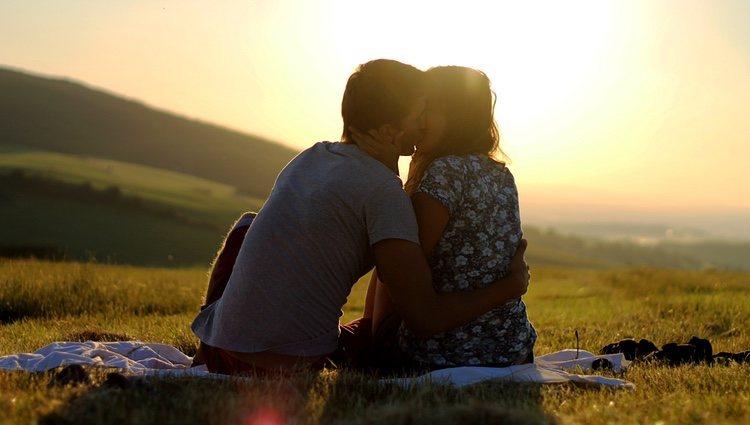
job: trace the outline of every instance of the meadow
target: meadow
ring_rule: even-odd
[[[50,252],[57,258],[87,260],[91,258],[112,263],[178,267],[207,266],[224,233],[243,211],[259,209],[264,201],[240,194],[232,186],[162,169],[117,161],[35,150],[27,148],[0,144],[0,221],[6,224],[0,231],[0,252],[30,250]]]
[[[37,176],[54,181],[76,184],[86,183],[95,189],[103,190],[115,187],[125,196],[136,197],[146,202],[168,206],[183,213],[192,219],[209,223],[222,222],[235,218],[237,212],[249,207],[258,209],[262,204],[263,200],[239,194],[234,186],[164,169],[106,159],[36,150],[25,147],[0,144],[0,170],[22,170],[30,176]]]
[[[750,364],[666,366],[634,364],[623,376],[636,385],[635,391],[580,387],[572,384],[543,385],[487,382],[462,390],[436,384],[407,388],[381,384],[373,376],[347,371],[332,370],[282,379],[225,380],[183,379],[153,379],[126,389],[113,389],[100,386],[109,370],[93,371],[93,384],[79,387],[47,388],[52,373],[0,372],[0,423],[17,424],[142,424],[146,423],[329,424],[446,424],[450,423],[573,424],[635,423],[650,424],[742,424],[750,422]],[[532,263],[532,284],[526,298],[530,316],[540,335],[536,350],[537,354],[575,347],[577,330],[582,350],[597,351],[604,345],[628,337],[649,339],[657,343],[684,342],[694,335],[712,340],[714,352],[750,350],[750,274],[743,272],[694,271],[648,268],[611,268],[537,267]],[[202,302],[206,279],[206,268],[152,268],[85,263],[57,263],[34,260],[0,260],[0,355],[33,351],[55,340],[127,339],[170,344],[191,355],[197,347],[188,326]],[[358,317],[362,311],[365,286],[362,280],[354,288],[343,313],[342,322]]]

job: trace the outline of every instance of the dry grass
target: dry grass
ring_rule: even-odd
[[[331,371],[279,380],[260,379],[240,380],[161,379],[145,381],[125,389],[111,389],[100,386],[108,371],[93,371],[93,384],[81,387],[47,388],[51,374],[0,373],[0,423],[91,424],[197,423],[424,424],[540,424],[545,423],[578,424],[628,423],[659,424],[750,424],[750,364],[726,366],[634,366],[624,377],[637,385],[636,391],[578,387],[573,385],[540,385],[488,382],[463,390],[432,384],[407,389],[378,383],[373,377],[355,373]],[[687,341],[693,334],[711,339],[715,351],[737,351],[750,349],[750,306],[750,274],[639,269],[601,270],[535,268],[533,285],[526,299],[530,315],[540,334],[537,354],[575,346],[575,331],[579,331],[581,348],[595,351],[607,343],[627,337],[651,339],[658,344]],[[176,345],[189,354],[196,345],[188,327],[200,303],[205,283],[205,269],[167,270],[79,264],[59,264],[30,261],[0,262],[0,315],[6,318],[0,324],[0,355],[32,351],[54,340],[95,338],[108,339],[126,338]],[[361,313],[364,285],[358,283],[349,301],[344,321]]]

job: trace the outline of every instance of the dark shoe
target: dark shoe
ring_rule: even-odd
[[[704,363],[713,364],[712,348],[709,341],[695,337],[693,337],[688,344],[669,343],[662,346],[661,350],[650,354],[645,360],[661,361],[671,366],[678,366],[684,364],[697,364]]]
[[[613,370],[613,366],[612,362],[605,358],[601,358],[594,360],[592,363],[592,369],[595,370]]]
[[[651,341],[646,339],[641,339],[638,344],[637,351],[636,359],[642,359],[654,352],[658,351],[658,347]]]
[[[131,387],[132,385],[128,378],[121,374],[116,372],[108,373],[106,380],[102,383],[102,387],[106,388],[115,389],[126,389]]]
[[[750,362],[750,350],[742,352],[735,353],[725,352],[721,352],[713,355],[713,360],[718,363],[726,365],[732,362],[735,362],[741,364],[748,362]]]
[[[627,360],[634,360],[637,350],[638,343],[633,339],[624,339],[615,343],[609,344],[602,348],[600,351],[601,354],[611,354],[622,353]]]
[[[653,352],[658,351],[658,349],[654,343],[646,339],[642,339],[637,342],[633,339],[623,339],[621,341],[607,345],[600,350],[600,354],[611,354],[622,353],[627,360],[633,361],[642,359]]]
[[[54,375],[50,380],[48,384],[48,388],[57,387],[84,385],[90,384],[91,382],[88,372],[80,365],[76,364],[72,364],[65,367]]]
[[[712,346],[709,340],[699,338],[694,336],[689,340],[688,344],[693,345],[696,347],[697,354],[701,361],[709,364],[713,364],[713,357]]]

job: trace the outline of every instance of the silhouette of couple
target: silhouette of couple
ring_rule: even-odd
[[[379,59],[360,65],[349,78],[342,100],[343,133],[341,142],[319,142],[296,156],[281,172],[265,205],[256,214],[248,213],[235,223],[213,263],[205,304],[191,326],[201,342],[195,363],[205,363],[210,371],[229,374],[285,372],[324,367],[328,364],[381,369],[431,369],[464,365],[510,365],[532,361],[536,335],[520,296],[526,293],[530,277],[524,257],[526,242],[522,237],[517,192],[513,176],[503,162],[497,161],[499,134],[494,118],[494,97],[488,77],[478,70],[455,66],[437,67],[424,71],[398,61]],[[341,310],[355,282],[374,267],[362,318],[340,326]],[[398,157],[412,154],[408,177],[404,186],[398,176]]]

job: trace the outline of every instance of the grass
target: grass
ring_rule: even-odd
[[[239,195],[232,186],[180,173],[147,166],[111,160],[27,149],[0,144],[0,171],[17,169],[22,170],[32,175],[75,184],[87,183],[96,188],[103,189],[114,186],[119,188],[125,196],[136,196],[145,201],[166,205],[185,213],[195,220],[225,224],[237,217],[237,212],[247,209],[258,209],[264,201],[258,199]]]
[[[110,263],[155,266],[207,266],[229,227],[242,212],[259,209],[264,201],[239,195],[231,186],[165,170],[115,161],[24,149],[0,144],[0,177],[16,170],[36,181],[38,191],[30,191],[8,184],[0,188],[0,221],[5,224],[0,231],[0,248],[42,247],[74,260],[94,259]],[[115,200],[89,194],[90,199],[77,199],[60,192],[60,184],[54,182],[63,182],[72,187],[83,185],[102,192],[114,188],[120,195]],[[138,201],[142,208],[127,208],[126,201]],[[50,182],[45,189],[44,181]]]
[[[650,424],[742,424],[750,422],[750,364],[724,366],[633,366],[624,377],[637,385],[635,391],[577,387],[571,384],[542,386],[529,384],[489,382],[461,390],[435,384],[406,388],[379,384],[373,377],[346,371],[330,371],[284,379],[229,380],[171,379],[150,380],[123,390],[100,387],[107,371],[94,371],[92,385],[80,387],[46,388],[51,374],[0,373],[0,423],[23,424],[185,423],[438,424],[460,423],[567,424],[639,423]],[[738,351],[750,349],[750,317],[747,302],[750,286],[750,274],[712,271],[686,271],[636,268],[620,269],[533,268],[532,287],[526,297],[530,315],[539,332],[537,354],[575,346],[575,330],[579,332],[581,349],[596,351],[605,344],[627,337],[651,339],[659,345],[671,341],[685,342],[693,335],[710,338],[716,351]],[[161,269],[89,264],[2,260],[0,270],[0,355],[33,351],[52,341],[120,338],[172,344],[191,355],[197,344],[188,327],[201,303],[207,274],[205,268]],[[345,308],[343,322],[361,315],[366,278],[356,285]]]

